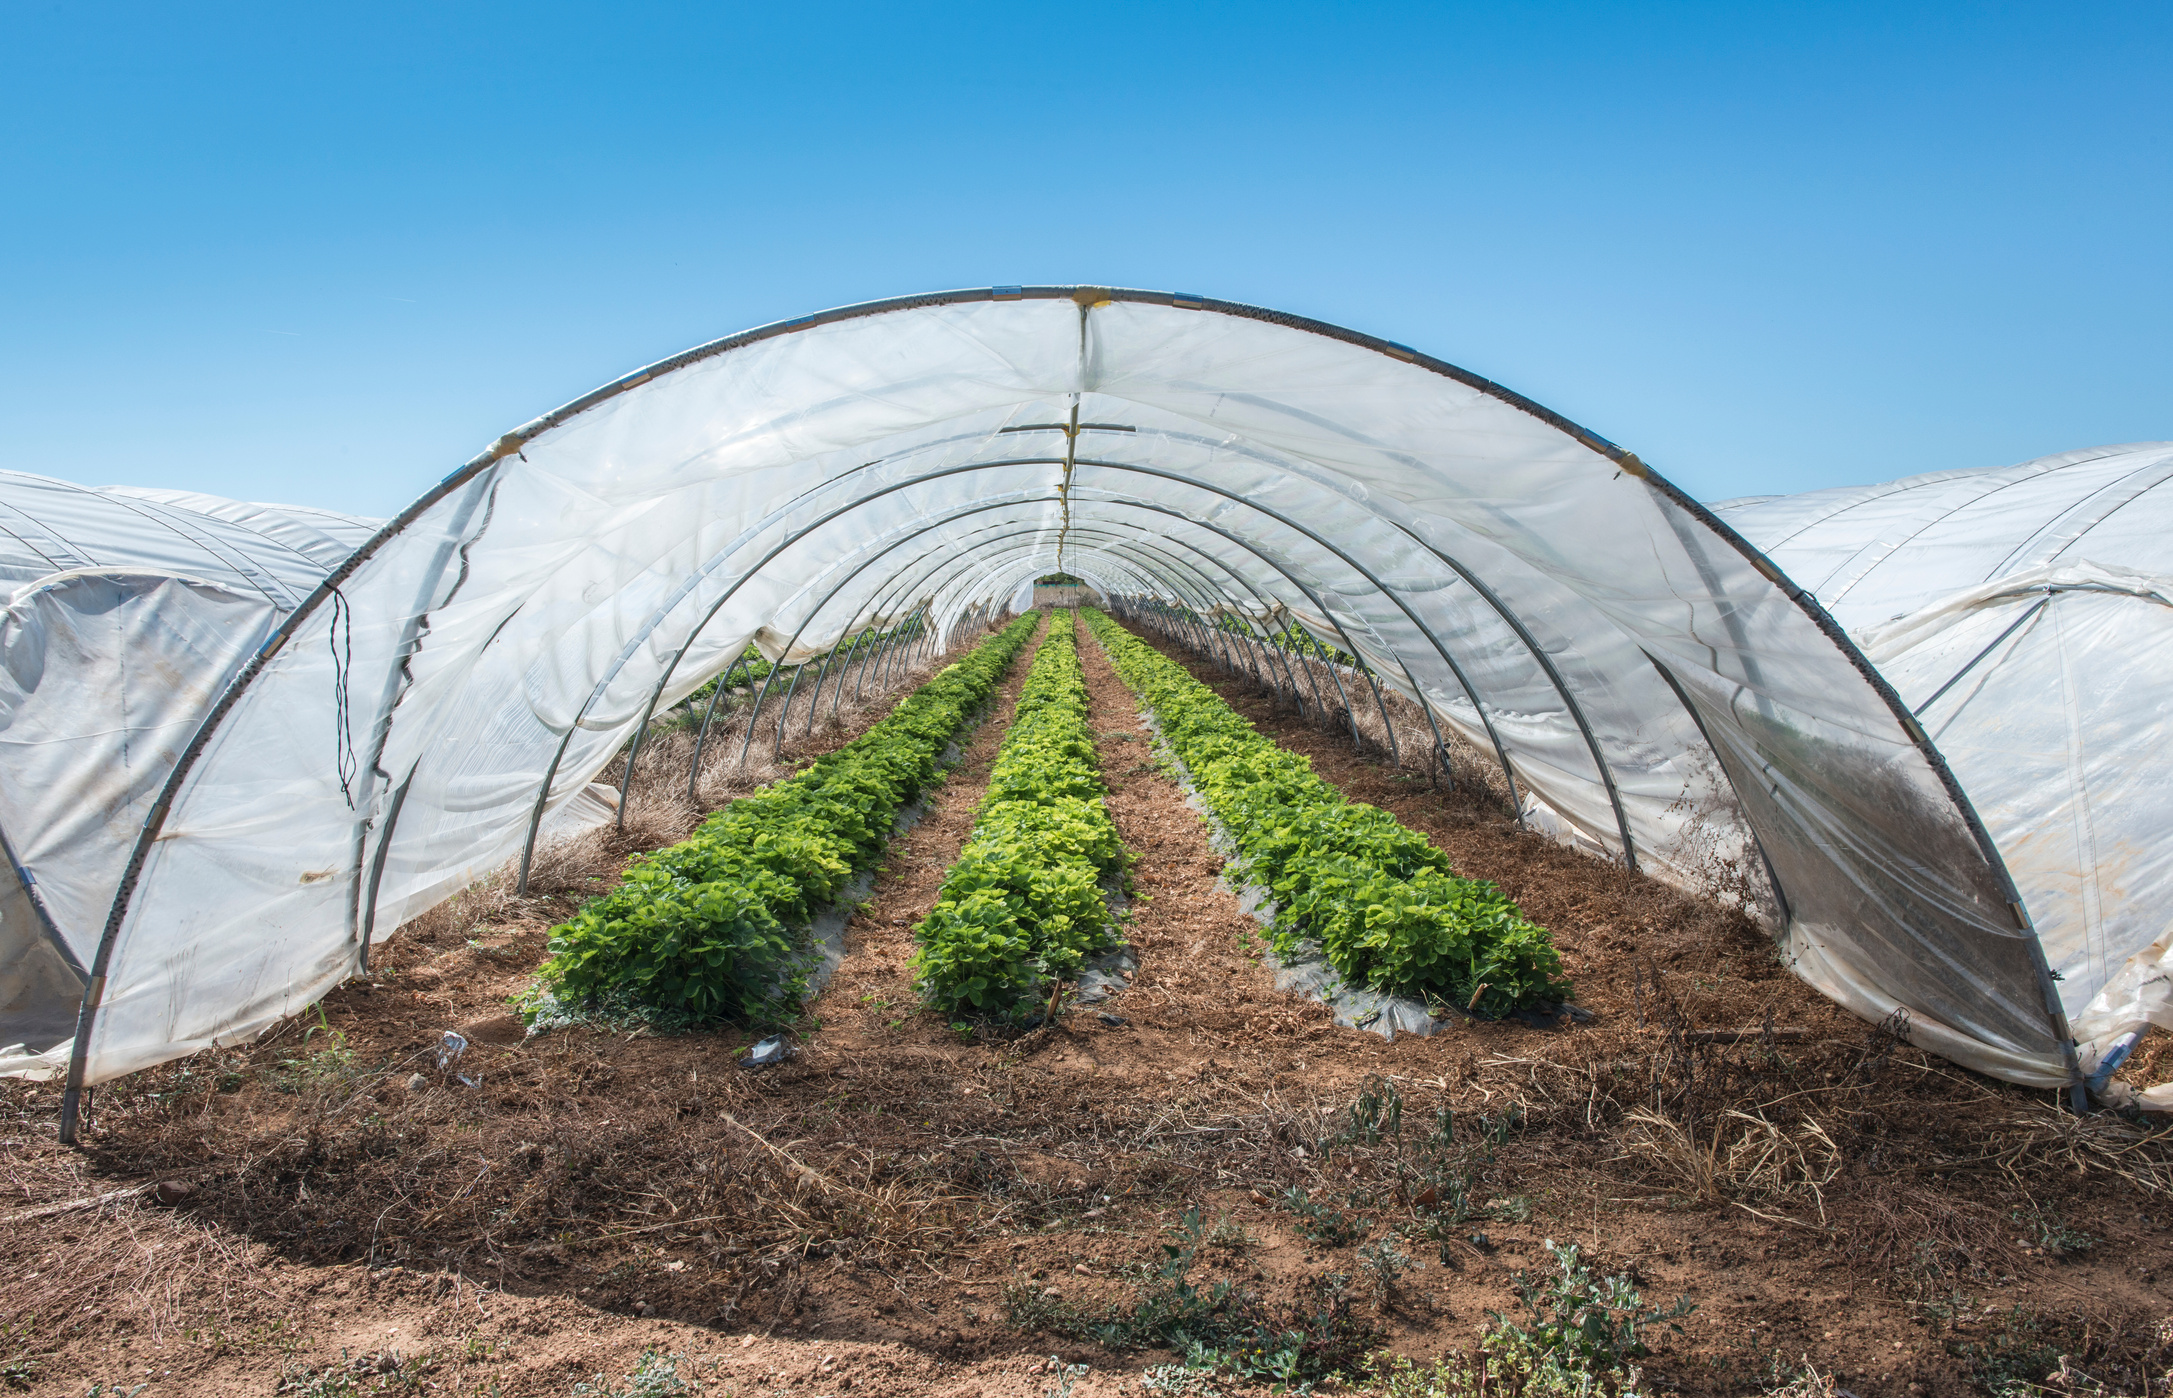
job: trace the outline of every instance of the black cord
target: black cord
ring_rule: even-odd
[[[353,788],[359,768],[352,738],[348,680],[351,665],[352,637],[351,608],[336,586],[333,590],[333,611],[328,633],[328,642],[334,666],[335,722],[337,729],[335,744],[336,763],[342,792],[350,809],[356,809]]]

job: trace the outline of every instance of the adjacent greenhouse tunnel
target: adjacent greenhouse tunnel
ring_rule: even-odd
[[[2173,1030],[2173,758],[2173,442],[2098,447],[1992,469],[1948,472],[1801,495],[1721,502],[1713,509],[1819,597],[1902,696],[1957,772],[2021,890],[2096,1083],[2104,1081],[2150,1025]],[[2173,1084],[2145,1090],[2143,1104],[2173,1110]]]
[[[2066,1003],[2000,850],[1919,720],[1834,618],[1737,532],[1620,448],[1487,381],[1403,347],[1302,318],[1201,298],[1091,287],[960,291],[850,307],[733,336],[643,369],[504,436],[355,551],[284,617],[211,708],[143,818],[94,949],[76,1033],[17,1069],[68,1074],[70,1123],[83,1086],[255,1032],[314,1001],[363,963],[368,942],[530,848],[540,819],[578,796],[655,713],[695,692],[754,644],[773,660],[815,657],[869,628],[909,625],[926,646],[1004,608],[1039,575],[1069,571],[1111,598],[1192,618],[1209,646],[1295,622],[1362,661],[1345,695],[1305,697],[1359,711],[1400,693],[1446,742],[1493,756],[1516,791],[1520,818],[1650,875],[1695,888],[1714,847],[1726,852],[1797,973],[1868,1020],[1905,1013],[1916,1044],[2014,1082],[2072,1088],[2103,1045],[2075,1045]]]
[[[200,722],[242,665],[343,559],[384,523],[298,507],[249,504],[178,492],[85,487],[24,473],[0,471],[0,582],[12,595],[0,622],[0,840],[15,876],[0,880],[0,1046],[0,1070],[39,1068],[72,1038],[112,897],[153,801]]]

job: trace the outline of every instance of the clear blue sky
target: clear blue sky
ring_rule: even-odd
[[[1791,491],[2173,434],[2173,8],[2164,4],[1356,6],[336,5],[99,5],[8,0],[0,20],[0,465],[94,483],[159,484],[388,515],[497,434],[639,364],[742,327],[868,298],[955,286],[1078,281],[1193,291],[1310,314],[1421,347],[1509,385],[1624,444],[1701,497]]]

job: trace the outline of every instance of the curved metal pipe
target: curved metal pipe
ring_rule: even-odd
[[[1168,534],[1155,534],[1143,525],[1136,525],[1123,520],[1103,519],[1098,522],[1113,529],[1120,527],[1137,530],[1149,538],[1180,546],[1222,570],[1265,611],[1270,610],[1267,600],[1245,575],[1194,542]],[[1138,538],[1095,530],[1090,533],[1101,537],[1123,539],[1132,547],[1160,558],[1194,580],[1199,596],[1188,600],[1190,605],[1197,605],[1199,600],[1215,596],[1218,590],[1212,580],[1198,568]],[[1283,670],[1290,678],[1291,693],[1302,712],[1305,700],[1287,656],[1283,656]],[[1186,595],[1183,588],[1164,580],[1162,584],[1182,596]],[[1073,524],[1072,533],[1089,534],[1083,525]],[[1260,641],[1247,632],[1245,638],[1257,647]],[[1316,705],[1320,697],[1317,687],[1313,693]],[[1260,673],[1257,665],[1252,668],[1256,680]]]
[[[1465,690],[1495,748],[1510,790],[1512,810],[1521,829],[1524,823],[1513,770],[1506,749],[1467,676],[1440,640],[1403,599],[1356,559],[1308,527],[1272,507],[1177,473],[1142,465],[1082,459],[1077,464],[1152,476],[1200,489],[1247,506],[1297,532],[1336,557],[1395,604],[1420,634],[1428,641]],[[1377,636],[1407,675],[1421,708],[1428,709],[1422,691],[1394,646]],[[1330,611],[1316,598],[1314,603],[1343,637],[1355,659],[1363,655]],[[1371,674],[1361,667],[1372,687],[1393,747],[1393,730]],[[1227,533],[1196,519],[1193,524]]]
[[[700,754],[706,740],[706,734],[709,729],[719,697],[722,691],[721,684],[719,690],[712,694],[710,703],[707,707],[690,764],[689,785],[689,799],[692,800],[695,786],[698,779]],[[878,589],[876,595],[879,599],[886,595],[894,595],[897,590],[894,586],[899,578],[912,571],[920,560],[908,564],[890,577],[882,587]],[[902,624],[894,628],[886,635],[882,644],[882,649],[872,659],[879,664],[884,652],[888,650],[890,644],[904,628]],[[1016,500],[993,502],[991,507],[1002,507],[1021,504],[1030,504],[1035,502],[1032,496]],[[653,692],[649,704],[652,710],[657,700],[657,694],[659,694],[664,683],[668,682],[669,671],[660,679],[657,691]],[[1030,532],[1047,533],[1047,525],[1034,525],[1017,532],[1022,533]],[[955,522],[956,519],[965,517],[964,513],[948,517],[942,522]],[[763,696],[758,696],[754,707],[751,712],[758,713]],[[879,601],[875,604],[874,615],[880,615],[883,603]],[[1200,552],[1202,556],[1212,559],[1213,556],[1195,548],[1194,552]],[[867,665],[864,661],[862,669],[862,676],[864,680]],[[1232,576],[1238,578],[1243,582],[1242,575],[1232,572]],[[837,693],[841,694],[844,681],[841,677],[841,683]],[[1215,561],[1219,566],[1228,567],[1217,558]],[[938,560],[936,567],[941,568],[942,562]],[[767,693],[767,682],[764,689],[764,696]],[[910,585],[916,587],[921,584],[916,583]],[[692,637],[690,635],[689,644],[691,644]],[[686,648],[682,647],[681,655]],[[810,620],[814,614],[810,613]],[[704,618],[705,625],[708,618]],[[992,527],[1001,527],[1000,524]],[[1188,544],[1187,547],[1195,547]],[[774,670],[770,673],[774,676]],[[751,741],[751,729],[749,737]],[[949,586],[948,582],[944,586]],[[631,768],[629,767],[629,777]]]
[[[1496,611],[1503,621],[1511,627],[1545,673],[1570,712],[1585,741],[1609,799],[1623,844],[1626,867],[1635,873],[1639,867],[1630,825],[1616,782],[1593,729],[1558,668],[1522,620],[1484,581],[1458,560],[1398,523],[1394,526],[1457,573]]]
[[[796,628],[781,654],[788,656],[806,629],[835,596],[878,559],[911,540],[960,516],[955,516],[927,524],[885,545],[853,568],[809,611]],[[796,668],[792,689],[788,690],[779,714],[778,747],[781,752],[784,727],[793,691],[797,685],[799,672],[805,665]],[[744,763],[753,736],[753,725],[751,721],[739,759]],[[774,669],[765,681],[764,696],[776,673]],[[763,697],[757,696],[753,712],[759,714]],[[922,613],[930,609],[930,604],[923,604]]]
[[[1311,601],[1329,621],[1332,626],[1336,626],[1346,645],[1351,645],[1355,651],[1355,645],[1348,636],[1342,634],[1340,624],[1322,600],[1278,562],[1237,536],[1212,525],[1203,526],[1223,537],[1238,547],[1260,558],[1281,573]],[[911,538],[943,524],[952,523],[973,513],[980,513],[987,509],[1008,508],[1022,504],[1035,503],[1030,496],[1026,499],[988,502],[984,505],[945,516],[940,520],[931,522],[906,537]],[[1196,523],[1180,512],[1169,508],[1138,501],[1112,501],[1108,503],[1150,510],[1176,518]],[[1191,547],[1203,557],[1211,559],[1227,570],[1228,566],[1211,554],[1187,543],[1187,547]],[[1021,532],[1046,532],[1045,526]],[[1331,678],[1336,680],[1340,688],[1340,679],[1331,670]],[[1346,699],[1345,709],[1348,716],[1352,712]],[[762,701],[758,695],[756,712],[759,712],[759,706]],[[1356,738],[1355,720],[1353,719],[1353,733]],[[751,729],[746,742],[751,743]],[[1385,706],[1383,712],[1384,724],[1386,724]],[[894,547],[895,543],[886,547],[884,551],[887,552],[889,547]],[[1233,572],[1233,576],[1238,576],[1242,582],[1242,576]],[[1182,595],[1183,589],[1175,589]],[[1170,586],[1165,580],[1163,586]],[[804,620],[802,626],[803,631],[806,624]],[[1376,688],[1376,696],[1378,701],[1378,692]]]

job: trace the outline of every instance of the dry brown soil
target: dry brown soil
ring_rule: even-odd
[[[560,1395],[599,1371],[619,1381],[646,1347],[678,1353],[711,1393],[1036,1395],[1060,1386],[1049,1358],[1090,1366],[1071,1394],[1126,1392],[1157,1353],[1115,1353],[1017,1330],[1005,1297],[1042,1307],[1125,1302],[1189,1208],[1221,1225],[1194,1276],[1235,1281],[1283,1306],[1339,1273],[1377,1342],[1416,1356],[1468,1344],[1490,1309],[1514,1312],[1513,1273],[1546,1268],[1544,1240],[1574,1241],[1656,1301],[1698,1305],[1645,1363],[1656,1388],[1700,1395],[1757,1392],[1779,1363],[1807,1358],[1864,1398],[1972,1392],[2043,1348],[2136,1388],[2141,1364],[2166,1370],[2165,1143],[2118,1119],[2062,1117],[2048,1097],[1980,1080],[1842,1015],[1782,971],[1766,941],[1738,916],[1517,830],[1479,793],[1443,794],[1350,750],[1212,669],[1194,671],[1354,798],[1380,803],[1435,839],[1467,874],[1496,879],[1554,934],[1594,1021],[1554,1030],[1475,1022],[1388,1044],[1274,988],[1198,818],[1152,760],[1134,701],[1093,643],[1082,645],[1114,821],[1135,858],[1137,981],[1110,1004],[1020,1036],[960,1033],[914,1008],[910,934],[967,834],[1030,651],[919,824],[897,840],[791,1062],[755,1072],[734,1063],[750,1034],[576,1027],[525,1039],[508,1010],[570,902],[489,900],[482,923],[437,914],[401,930],[362,983],[266,1040],[107,1085],[87,1152],[55,1147],[53,1088],[3,1086],[8,1230],[0,1238],[0,1376],[31,1392],[80,1398],[94,1381],[153,1395],[406,1392]],[[1467,1160],[1474,1215],[1428,1237],[1382,1146],[1335,1145],[1348,1106],[1376,1079],[1395,1085],[1413,1122],[1451,1106],[1470,1143],[1483,1122],[1506,1133],[1494,1156]],[[1353,1246],[1309,1242],[1277,1197],[1293,1186],[1406,1234],[1403,1250],[1426,1265],[1380,1295]],[[437,1071],[431,1045],[450,1026],[476,1043],[452,1073]],[[1780,1033],[1714,1045],[1696,1036],[1772,1024]]]

